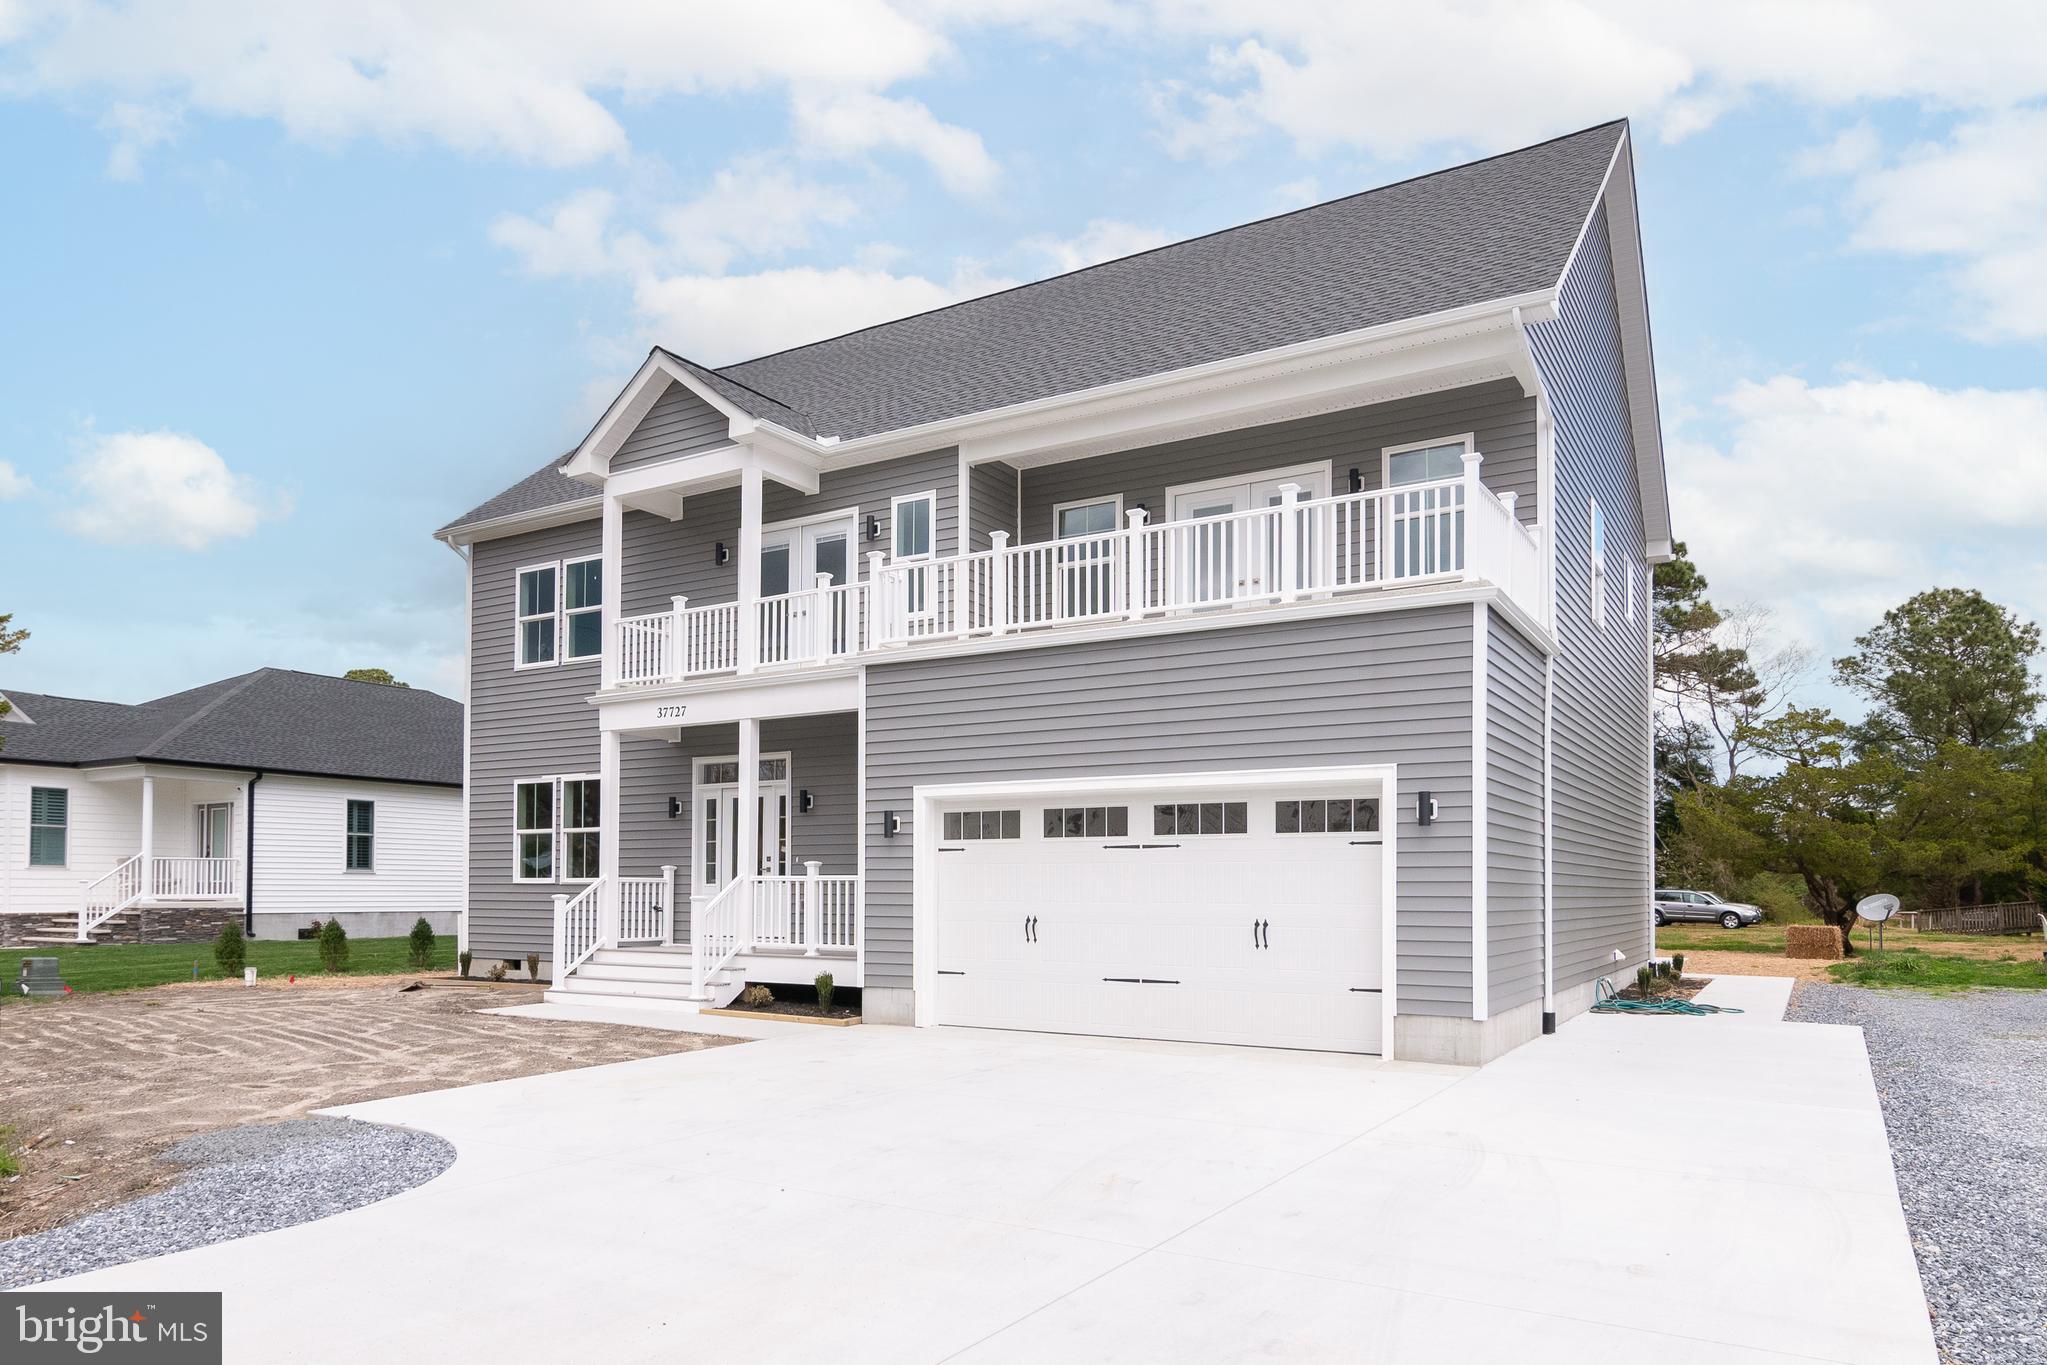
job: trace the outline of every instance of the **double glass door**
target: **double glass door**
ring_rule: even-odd
[[[764,609],[761,634],[762,660],[769,663],[812,657],[820,652],[845,653],[850,616],[843,593],[821,598],[811,593],[822,574],[833,587],[847,583],[851,576],[855,527],[851,521],[836,521],[766,533],[762,543],[760,593],[763,599],[779,599]],[[824,631],[830,631],[829,639],[819,639]]]
[[[1169,509],[1173,522],[1207,523],[1189,527],[1168,540],[1167,590],[1172,606],[1228,602],[1278,591],[1292,572],[1297,587],[1305,583],[1304,566],[1313,563],[1315,530],[1312,523],[1300,527],[1302,539],[1294,566],[1283,565],[1277,523],[1269,518],[1246,518],[1237,514],[1281,505],[1283,484],[1300,485],[1307,500],[1329,497],[1329,471],[1318,468],[1263,474],[1237,483],[1221,483],[1173,492]]]

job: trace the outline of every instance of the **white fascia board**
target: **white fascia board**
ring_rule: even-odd
[[[609,476],[604,484],[607,495],[622,498],[635,498],[660,493],[689,494],[734,485],[747,468],[759,468],[763,476],[810,494],[818,491],[818,471],[814,462],[774,448],[749,443],[730,445],[643,465]]]
[[[649,356],[562,468],[567,476],[586,481],[599,481],[607,474],[609,461],[671,384],[681,384],[728,419],[728,432],[735,437],[752,425],[755,419],[711,389],[657,348]]]
[[[597,517],[601,514],[603,495],[594,493],[588,497],[466,524],[436,534],[434,538],[457,550],[475,543],[536,530],[550,528]]]

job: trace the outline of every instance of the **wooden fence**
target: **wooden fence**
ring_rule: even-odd
[[[1970,906],[1928,909],[1910,912],[1903,916],[1915,931],[1972,934],[2031,934],[2039,932],[2042,907],[2033,901],[1981,906]]]

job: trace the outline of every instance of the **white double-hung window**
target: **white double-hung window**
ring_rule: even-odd
[[[519,780],[514,787],[515,880],[523,882],[585,882],[599,877],[601,844],[600,781],[593,775],[570,775]]]
[[[598,658],[602,652],[602,558],[593,556],[524,566],[517,571],[516,602],[517,649],[515,663],[521,669]]]

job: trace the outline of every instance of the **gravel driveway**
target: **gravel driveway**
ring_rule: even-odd
[[[1862,1026],[1875,1073],[1900,1187],[1940,1350],[1955,1365],[2034,1365],[2047,1358],[2047,1268],[2040,1259],[2047,1244],[2047,992],[1989,991],[1936,995],[1800,983],[1788,1019]]]

